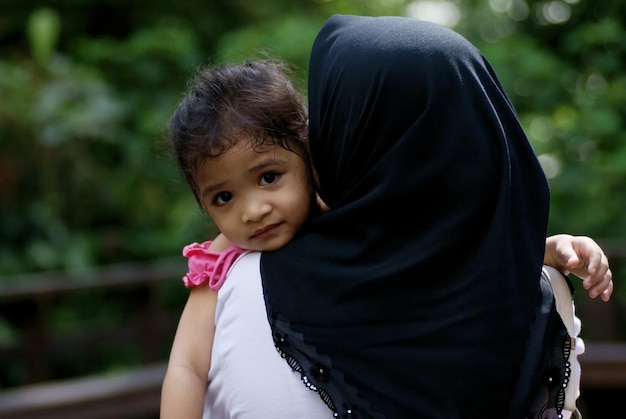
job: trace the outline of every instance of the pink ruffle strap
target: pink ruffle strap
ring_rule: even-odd
[[[187,288],[200,285],[207,283],[211,289],[216,291],[220,289],[225,279],[227,271],[233,263],[245,250],[233,245],[222,252],[212,251],[208,249],[212,241],[206,241],[202,243],[193,243],[184,247],[182,252],[183,256],[188,257],[188,266],[189,272],[182,279]]]

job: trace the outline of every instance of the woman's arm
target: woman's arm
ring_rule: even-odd
[[[566,275],[571,273],[582,279],[584,288],[588,291],[591,298],[596,298],[599,294],[604,302],[609,300],[613,292],[614,286],[608,260],[601,247],[592,239],[586,236],[573,236],[566,234],[558,234],[547,238],[544,257],[544,264],[554,267]]]

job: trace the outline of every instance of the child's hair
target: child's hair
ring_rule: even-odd
[[[299,155],[310,168],[310,161],[307,140],[307,124],[308,112],[302,96],[295,88],[291,82],[287,65],[281,61],[267,59],[243,62],[239,65],[222,65],[205,67],[199,71],[185,96],[167,123],[167,138],[180,168],[192,190],[197,201],[202,206],[196,180],[197,172],[207,159],[218,157],[242,140],[251,141],[251,147],[270,144],[282,147]]]

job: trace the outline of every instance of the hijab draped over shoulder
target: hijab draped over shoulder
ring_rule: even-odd
[[[504,418],[518,372],[522,350],[537,297],[547,226],[549,195],[546,179],[511,104],[486,58],[462,36],[447,28],[411,18],[334,15],[324,25],[313,44],[309,72],[310,148],[321,186],[319,194],[332,210],[313,219],[291,243],[279,251],[262,253],[261,268],[267,311],[276,347],[312,390],[317,391],[339,418]]]

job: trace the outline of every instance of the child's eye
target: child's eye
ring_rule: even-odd
[[[271,184],[276,182],[280,174],[276,173],[266,173],[261,176],[260,183],[262,186]]]
[[[215,196],[214,201],[213,199],[214,204],[219,206],[224,205],[232,199],[233,197],[232,193],[228,192],[220,192]]]

